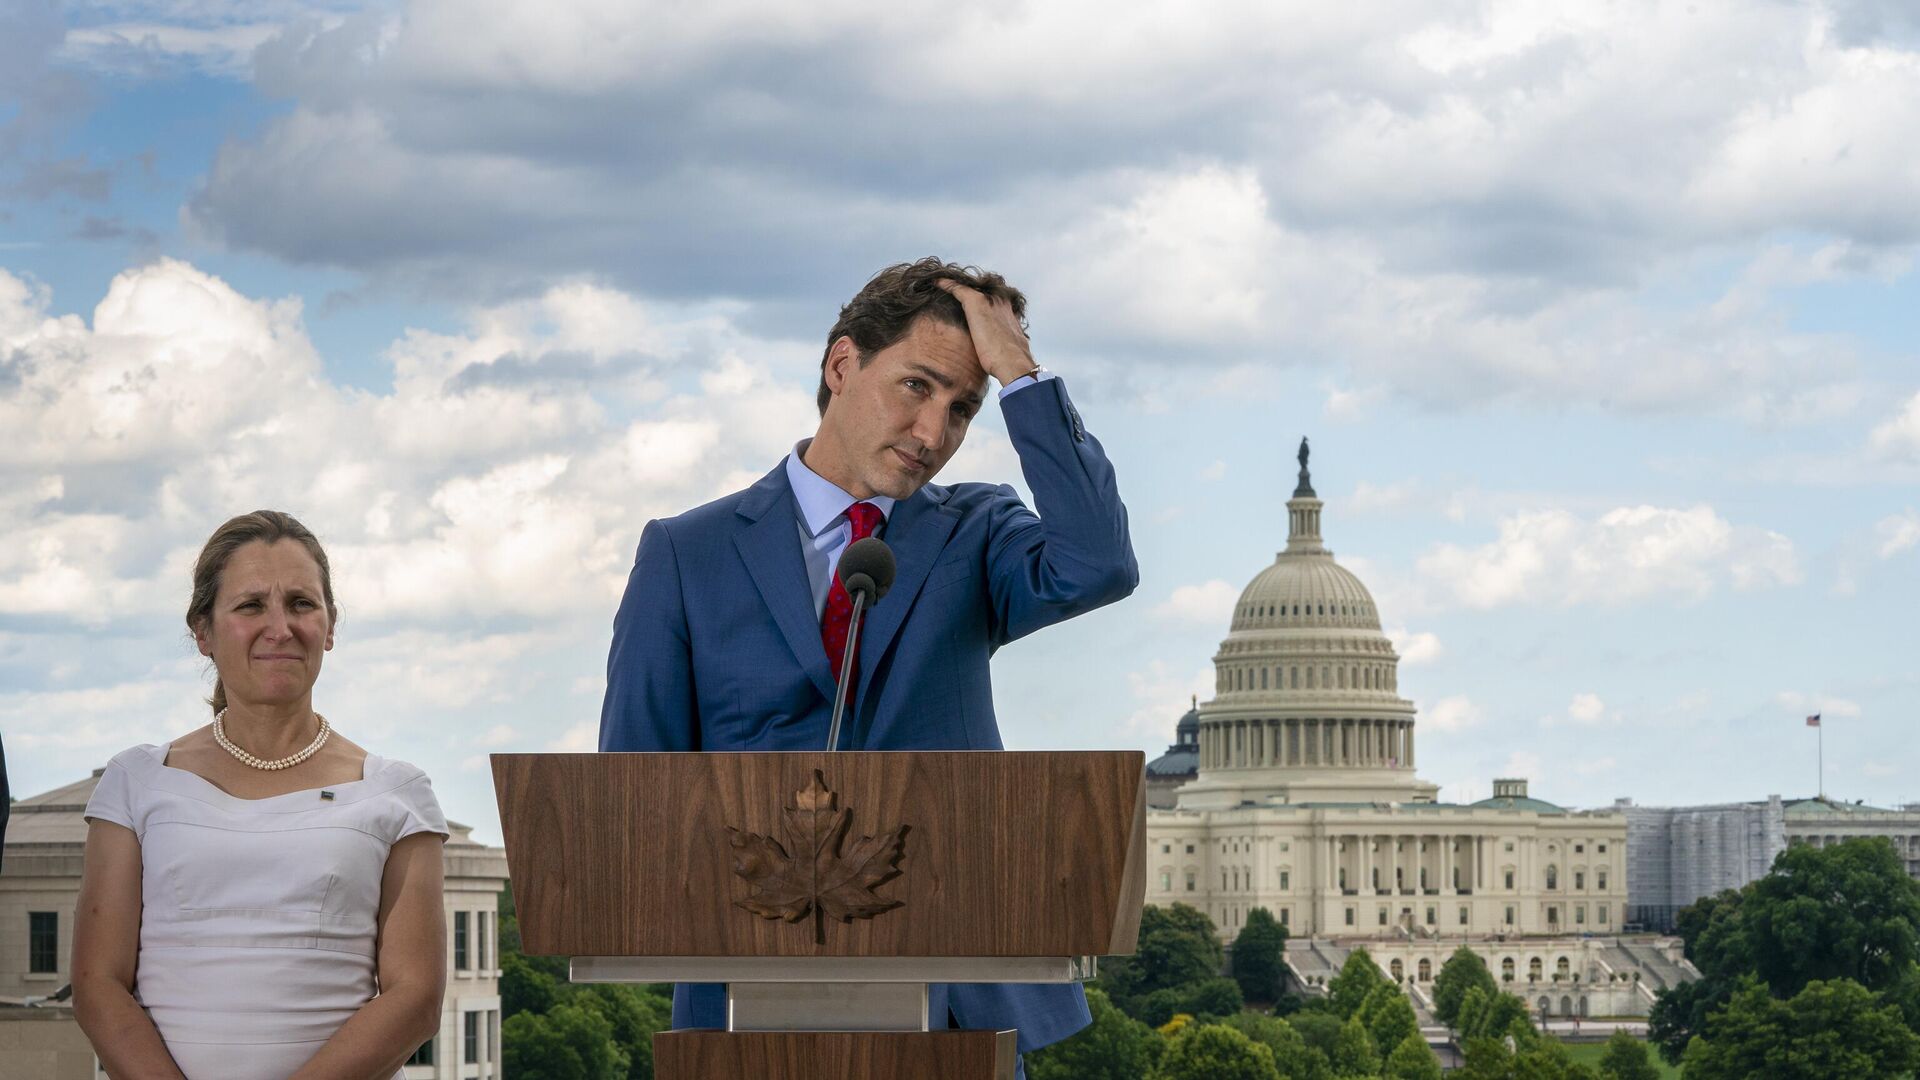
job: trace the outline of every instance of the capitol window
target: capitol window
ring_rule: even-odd
[[[1546,870],[1545,882],[1547,890],[1554,890],[1558,888],[1558,882],[1557,867],[1550,865]]]
[[[1185,891],[1192,892],[1196,890],[1196,872],[1192,870],[1188,870],[1185,874]]]
[[[1348,906],[1345,910],[1345,925],[1354,927],[1355,923],[1356,909]]]

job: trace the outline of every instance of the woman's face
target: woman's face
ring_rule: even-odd
[[[323,593],[319,566],[302,544],[292,541],[273,542],[253,541],[237,549],[226,562],[209,619],[194,633],[201,653],[212,658],[230,702],[263,706],[282,706],[306,701],[320,672],[324,653],[333,646],[333,632]]]

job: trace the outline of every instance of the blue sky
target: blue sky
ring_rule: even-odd
[[[1494,775],[1528,775],[1541,796],[1570,804],[1697,802],[1810,792],[1816,781],[1806,713],[1825,713],[1828,790],[1884,804],[1917,799],[1912,611],[1920,604],[1920,313],[1919,19],[1898,0],[1656,3],[1186,4],[709,4],[133,0],[99,5],[0,0],[0,648],[0,720],[16,791],[37,791],[203,722],[206,673],[180,625],[191,553],[221,519],[264,504],[295,511],[330,544],[344,616],[317,703],[350,738],[429,769],[451,814],[494,834],[486,752],[590,747],[611,616],[641,526],[756,478],[808,432],[821,334],[867,273],[930,252],[999,269],[1029,292],[1036,352],[1064,378],[1118,467],[1144,575],[1135,597],[1003,651],[994,668],[1000,723],[1012,747],[1163,747],[1192,693],[1204,694],[1235,595],[1281,548],[1297,439],[1311,435],[1329,545],[1370,584],[1403,655],[1401,688],[1421,706],[1421,772],[1455,798],[1486,794]],[[991,409],[942,479],[1017,480],[1017,463]]]

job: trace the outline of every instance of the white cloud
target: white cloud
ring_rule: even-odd
[[[1877,523],[1875,530],[1878,554],[1882,558],[1890,558],[1899,553],[1920,544],[1920,513],[1910,509],[1902,513],[1886,517]]]
[[[1869,443],[1877,453],[1889,458],[1920,458],[1920,392],[1916,392],[1903,406],[1899,413],[1875,427],[1869,435]]]
[[[1515,750],[1511,752],[1500,768],[1499,778],[1529,779],[1531,783],[1529,791],[1537,794],[1536,786],[1543,782],[1543,765],[1541,756],[1535,752]]]
[[[1594,724],[1603,720],[1607,713],[1607,707],[1598,695],[1591,693],[1581,693],[1574,696],[1567,709],[1567,717],[1574,722],[1582,724]]]
[[[1210,667],[1203,666],[1181,674],[1162,661],[1155,660],[1143,671],[1130,672],[1127,677],[1128,687],[1136,707],[1122,724],[1122,738],[1129,743],[1150,745],[1173,743],[1177,721],[1199,700],[1211,697],[1214,687],[1214,674]]]
[[[575,724],[566,729],[560,736],[550,741],[545,748],[547,752],[592,752],[598,749],[599,724],[597,720],[587,720]]]
[[[1222,459],[1217,459],[1199,471],[1197,475],[1199,479],[1209,482],[1216,482],[1225,478],[1228,471],[1228,466],[1226,461]]]
[[[124,747],[205,724],[205,664],[184,647],[180,621],[193,556],[212,529],[235,512],[271,505],[296,513],[328,547],[342,619],[315,701],[349,738],[430,769],[451,805],[487,820],[486,751],[510,748],[594,749],[608,627],[646,520],[699,504],[758,479],[814,426],[815,346],[765,339],[741,329],[723,306],[660,304],[584,282],[565,282],[530,298],[468,310],[452,330],[404,332],[385,352],[392,385],[375,390],[346,385],[320,365],[296,302],[254,299],[188,263],[163,260],[119,274],[90,318],[54,316],[47,291],[0,272],[0,561],[0,621],[31,620],[30,640],[116,641],[111,648],[63,649],[46,663],[0,639],[0,661],[55,689],[0,693],[0,726],[44,777],[93,768]],[[974,431],[941,479],[1011,476],[1017,464],[996,416]]]
[[[1439,732],[1455,733],[1479,726],[1485,719],[1483,711],[1465,696],[1448,696],[1419,711],[1422,725]]]
[[[1322,412],[1329,420],[1338,423],[1355,423],[1365,420],[1387,396],[1386,387],[1376,386],[1358,390],[1351,390],[1338,386],[1327,386],[1326,390],[1327,396]]]
[[[346,389],[328,378],[302,325],[299,302],[248,299],[216,277],[178,261],[164,260],[117,275],[89,322],[45,316],[51,298],[0,272],[0,375],[0,453],[0,523],[10,540],[0,551],[0,612],[101,624],[121,617],[175,614],[194,550],[216,524],[238,511],[270,504],[296,513],[329,544],[346,625],[355,633],[370,622],[519,617],[562,621],[605,609],[621,585],[646,518],[705,500],[770,467],[812,423],[810,369],[802,363],[791,381],[774,378],[769,360],[789,348],[753,339],[713,312],[651,307],[623,294],[581,283],[560,284],[537,297],[472,312],[467,330],[453,334],[408,333],[387,352],[395,375],[390,393]],[[677,374],[705,377],[700,394],[663,392],[655,374],[669,365]],[[995,434],[982,432],[980,452],[993,458]]]
[[[495,724],[475,740],[475,745],[488,748],[496,748],[508,745],[515,740],[517,733],[511,725],[503,724]]]
[[[1843,718],[1855,718],[1861,715],[1861,708],[1857,703],[1849,699],[1836,696],[1792,691],[1781,691],[1775,695],[1774,700],[1779,707],[1791,714],[1802,715],[1821,715],[1823,719],[1836,717]]]
[[[1431,492],[1416,479],[1404,481],[1378,484],[1363,480],[1357,483],[1354,490],[1342,504],[1342,509],[1357,514],[1394,512],[1430,498]]]
[[[1440,598],[1472,608],[1491,608],[1520,603],[1569,606],[1579,604],[1617,605],[1655,600],[1697,601],[1723,585],[1747,589],[1797,584],[1802,576],[1791,540],[1775,532],[1730,524],[1708,505],[1681,509],[1642,505],[1615,509],[1589,520],[1559,508],[1522,512],[1503,518],[1496,541],[1471,549],[1449,544],[1437,545],[1417,561],[1425,587]]]
[[[683,11],[581,0],[541,8],[414,0],[398,8],[290,30],[258,51],[260,87],[292,108],[221,149],[185,216],[206,237],[303,264],[342,266],[447,290],[516,290],[555,274],[591,272],[643,292],[814,302],[826,280],[853,280],[904,250],[932,249],[958,236],[1033,287],[1037,342],[1126,364],[1150,382],[1170,363],[1219,370],[1343,358],[1328,386],[1327,416],[1347,420],[1392,395],[1459,410],[1506,399],[1639,411],[1718,408],[1768,424],[1850,408],[1860,400],[1846,343],[1788,325],[1768,292],[1818,278],[1885,274],[1920,234],[1905,136],[1920,118],[1920,64],[1912,53],[1844,38],[1815,5],[1621,3],[1384,5],[1357,12],[1235,0],[1199,19],[1181,4],[1098,5],[1082,0],[955,13],[935,5],[733,3]],[[1723,296],[1676,306],[1667,283],[1703,256],[1750,267]],[[1807,237],[1796,254],[1778,236]]]
[[[1224,631],[1230,624],[1234,606],[1242,592],[1241,588],[1219,579],[1213,579],[1203,583],[1176,587],[1168,597],[1152,610],[1156,617],[1170,621],[1216,627]]]
[[[1438,661],[1445,653],[1445,648],[1436,634],[1429,632],[1411,632],[1402,627],[1391,627],[1385,631],[1399,657],[1399,663],[1402,668],[1424,666]]]

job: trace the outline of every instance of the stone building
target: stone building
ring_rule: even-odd
[[[1920,879],[1920,804],[1909,804],[1893,809],[1835,800],[1823,796],[1786,802],[1783,815],[1786,843],[1829,846],[1844,840],[1865,837],[1883,838],[1891,843],[1910,876]]]
[[[1566,980],[1547,1005],[1553,1014],[1640,1014],[1647,1010],[1651,972],[1625,954],[1582,941],[1588,935],[1618,935],[1626,918],[1627,819],[1617,808],[1577,812],[1531,796],[1525,778],[1496,779],[1493,797],[1468,804],[1440,803],[1436,786],[1417,777],[1416,707],[1398,694],[1397,656],[1365,584],[1335,561],[1322,539],[1322,502],[1313,490],[1303,442],[1299,483],[1290,500],[1287,547],[1247,585],[1235,606],[1228,634],[1215,656],[1215,697],[1197,704],[1197,775],[1176,790],[1173,807],[1148,811],[1149,903],[1188,902],[1209,914],[1230,942],[1253,907],[1266,907],[1307,950],[1289,950],[1295,976],[1310,985],[1319,977],[1312,946],[1331,956],[1362,943],[1391,975],[1395,966],[1419,1003],[1440,958],[1462,943],[1472,944],[1496,973],[1511,959],[1518,982]],[[1641,942],[1641,952],[1667,957],[1666,944]]]
[[[1146,764],[1147,804],[1152,809],[1167,809],[1175,806],[1175,791],[1197,777],[1199,711],[1196,696],[1192,708],[1177,721],[1175,742],[1169,745],[1167,752]]]
[[[1910,877],[1920,878],[1920,804],[1891,809],[1821,797],[1789,800],[1773,795],[1762,801],[1670,808],[1623,806],[1629,822],[1628,860],[1629,922],[1650,930],[1669,931],[1680,909],[1706,896],[1741,887],[1765,875],[1781,852],[1791,845],[1829,846],[1847,839],[1876,836],[1890,842]]]
[[[1634,925],[1663,932],[1672,931],[1679,910],[1705,896],[1741,886],[1764,875],[1787,844],[1784,807],[1779,795],[1765,801],[1686,807],[1622,807],[1628,822],[1628,921]]]
[[[81,815],[101,772],[56,790],[14,802],[0,866],[0,1080],[93,1080],[98,1074],[94,1056],[62,993],[68,982],[73,921],[88,826]],[[451,835],[444,849],[447,981],[440,1032],[405,1066],[405,1080],[485,1080],[501,1076],[497,897],[508,879],[505,852],[473,841],[469,827],[449,821]]]

